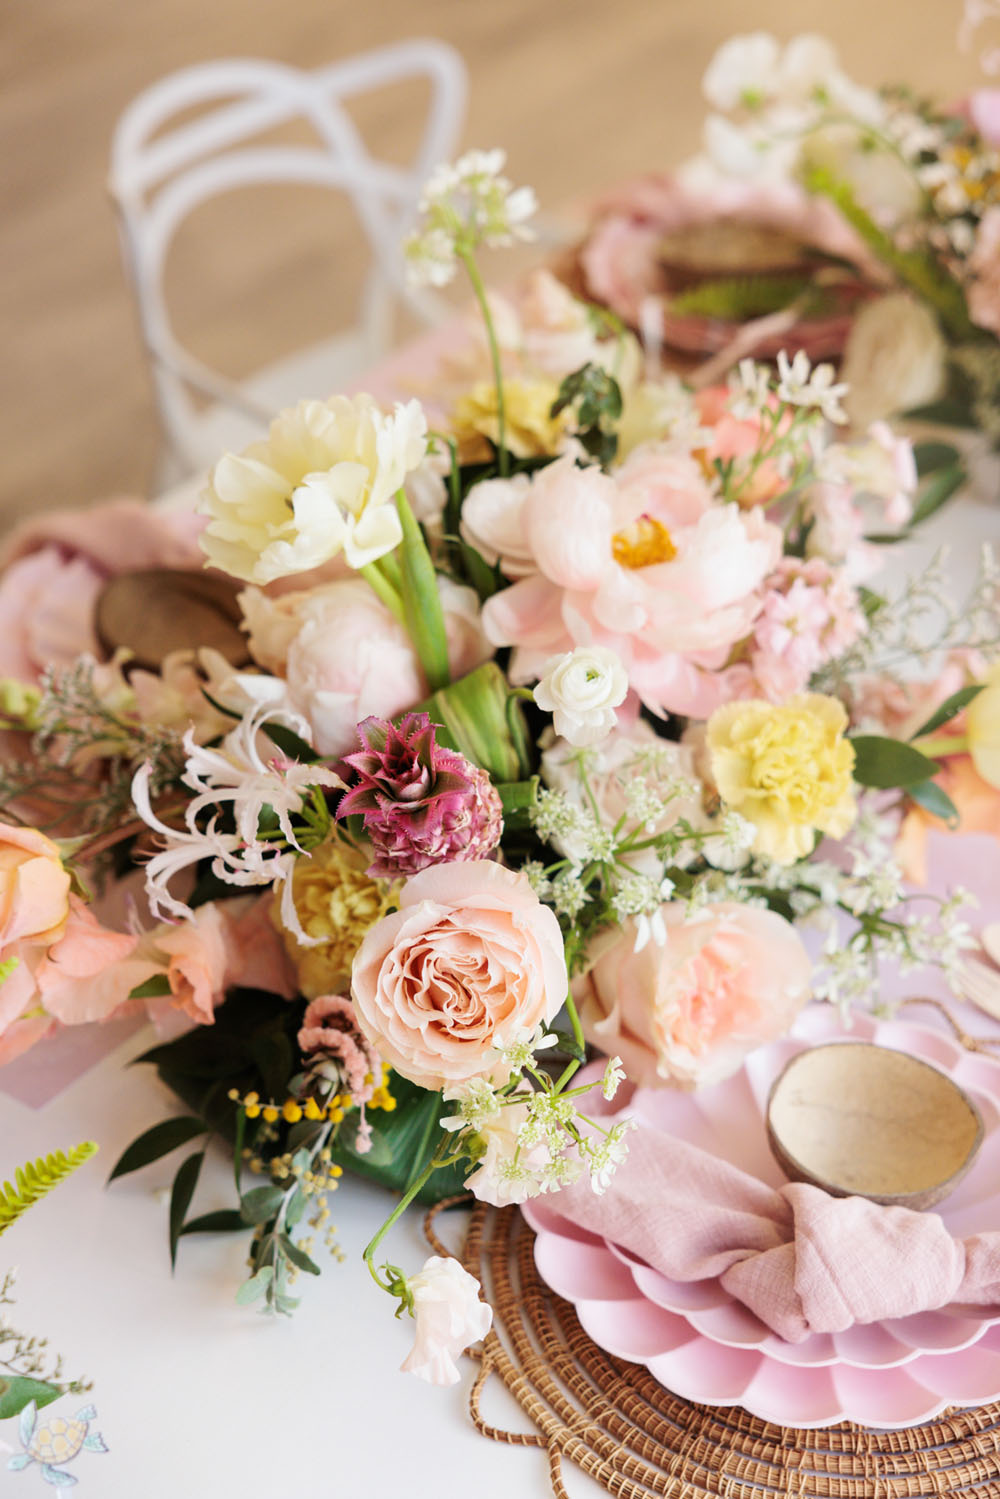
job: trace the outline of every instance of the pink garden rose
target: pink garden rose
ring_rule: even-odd
[[[721,700],[722,684],[716,674],[726,665],[731,648],[749,633],[759,608],[758,588],[781,556],[782,536],[756,509],[743,513],[734,506],[715,502],[695,461],[658,445],[638,447],[613,478],[594,467],[580,468],[567,456],[537,472],[526,489],[509,487],[507,498],[518,516],[490,517],[494,537],[516,525],[522,547],[516,559],[517,582],[489,599],[483,609],[483,627],[494,644],[516,646],[511,675],[518,683],[538,678],[550,656],[582,645],[603,645],[619,654],[632,686],[650,710],[707,717]],[[521,571],[528,553],[535,571]]]
[[[551,1020],[565,1001],[568,984],[562,935],[555,914],[540,902],[523,875],[486,860],[428,867],[404,883],[398,911],[383,918],[369,931],[353,963],[352,992],[359,1026],[395,1070],[426,1089],[440,1089],[494,1072],[497,1061],[495,1049]]]
[[[667,930],[664,947],[651,942],[635,953],[636,925],[631,917],[624,925],[620,939],[604,950],[576,988],[586,1038],[606,1054],[620,1056],[630,1080],[641,1086],[673,1085],[690,1088],[715,1083],[734,1073],[750,1050],[785,1033],[810,995],[811,963],[801,939],[790,924],[772,911],[722,902],[690,917],[680,902],[660,908]]]
[[[272,600],[254,588],[240,595],[254,658],[269,671],[286,674],[290,706],[310,721],[315,748],[323,755],[340,756],[356,746],[356,725],[366,717],[392,718],[423,699],[429,692],[409,635],[363,579],[353,578]],[[441,577],[439,581],[453,677],[462,677],[488,658],[493,652],[482,631],[475,592]]]

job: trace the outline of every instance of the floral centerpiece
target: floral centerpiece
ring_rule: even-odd
[[[235,582],[249,661],[197,647],[139,667],[135,654],[55,625],[106,587],[111,561],[22,548],[0,590],[12,618],[27,592],[46,631],[22,634],[3,689],[5,752],[0,860],[0,1046],[7,1061],[56,1029],[146,1006],[160,1025],[185,1028],[145,1054],[190,1110],[154,1125],[116,1163],[117,1176],[197,1141],[176,1172],[170,1206],[171,1255],[185,1233],[242,1229],[251,1234],[250,1275],[238,1298],[290,1312],[296,1277],[317,1272],[316,1237],[334,1245],[326,1200],[347,1171],[367,1175],[400,1195],[365,1256],[374,1280],[417,1319],[416,1345],[405,1366],[439,1383],[456,1378],[453,1354],[488,1328],[491,1313],[459,1262],[434,1257],[415,1275],[381,1258],[383,1235],[409,1203],[466,1191],[500,1205],[586,1180],[599,1195],[628,1150],[629,1121],[602,1122],[576,1077],[590,1047],[606,1057],[598,1086],[609,1099],[625,1076],[651,1086],[694,1087],[732,1074],[752,1047],[784,1033],[808,999],[874,1003],[882,959],[952,969],[967,938],[959,900],[908,896],[888,851],[903,818],[960,819],[959,764],[997,806],[996,572],[987,567],[970,606],[924,639],[912,638],[916,604],[934,595],[933,578],[913,582],[898,609],[871,586],[887,541],[906,536],[928,508],[917,473],[929,459],[884,424],[842,441],[846,387],[829,366],[780,351],[776,372],[744,360],[728,383],[694,390],[675,378],[646,382],[632,335],[542,275],[518,309],[485,293],[475,253],[526,233],[534,198],[503,179],[501,153],[474,153],[432,178],[409,254],[414,273],[440,283],[465,266],[484,319],[465,388],[453,367],[441,385],[453,415],[433,432],[415,400],[384,413],[366,396],[310,400],[277,416],[266,439],[217,463],[200,503],[202,560]],[[185,569],[191,521],[120,512],[118,532],[142,531],[138,565]],[[204,1151],[213,1135],[232,1144],[238,1207],[191,1213]],[[945,670],[909,686],[880,664],[900,648]],[[101,880],[138,895],[117,929],[93,901]]]

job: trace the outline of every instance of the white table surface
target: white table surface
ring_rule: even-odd
[[[245,1253],[244,1236],[194,1236],[181,1241],[176,1274],[171,1275],[167,1247],[167,1195],[181,1152],[105,1188],[102,1182],[125,1144],[179,1107],[149,1067],[126,1068],[151,1038],[134,1034],[41,1109],[0,1091],[0,1172],[8,1176],[19,1162],[92,1137],[101,1153],[26,1215],[0,1240],[0,1268],[19,1265],[15,1325],[48,1336],[73,1373],[85,1372],[95,1380],[91,1397],[67,1397],[49,1410],[69,1414],[92,1399],[108,1454],[81,1453],[71,1467],[83,1499],[229,1499],[229,1495],[278,1499],[386,1499],[399,1494],[449,1499],[550,1493],[544,1452],[496,1445],[476,1434],[464,1411],[475,1366],[466,1362],[461,1386],[437,1390],[397,1371],[410,1346],[410,1331],[362,1268],[360,1253],[392,1203],[383,1191],[349,1178],[331,1203],[347,1262],[326,1261],[321,1278],[300,1277],[302,1304],[292,1319],[271,1318],[233,1304]],[[965,503],[938,516],[904,558],[909,567],[946,541],[956,546],[955,578],[969,579],[976,538],[1000,541],[1000,507]],[[200,1212],[234,1205],[230,1163],[221,1151],[207,1159],[193,1209]],[[417,1269],[426,1254],[417,1211],[400,1223],[388,1243],[394,1261]],[[0,1496],[52,1493],[36,1465],[12,1474],[0,1458]],[[499,1385],[485,1401],[486,1416],[498,1425],[525,1430],[527,1421]],[[584,1499],[602,1491],[576,1471],[566,1473],[569,1492]],[[0,1435],[17,1449],[13,1422],[4,1422]]]

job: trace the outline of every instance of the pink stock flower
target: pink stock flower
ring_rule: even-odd
[[[749,664],[758,689],[771,701],[778,702],[805,690],[815,670],[838,656],[858,639],[866,624],[853,587],[821,558],[802,560],[784,557],[767,582],[760,615],[754,628],[754,645]]]
[[[371,877],[396,878],[411,875],[432,864],[483,859],[498,846],[503,826],[501,801],[487,774],[461,755],[435,744],[436,730],[426,713],[405,715],[397,728],[387,720],[369,717],[356,727],[364,748],[344,758],[340,773],[354,772],[337,812],[338,819],[362,813],[366,832],[376,856],[367,872]]]
[[[707,716],[721,700],[722,684],[716,674],[725,666],[731,647],[747,635],[759,610],[758,588],[781,556],[782,534],[759,513],[714,502],[696,462],[662,447],[637,448],[613,479],[595,468],[578,468],[568,456],[538,471],[524,491],[509,489],[510,504],[520,506],[516,523],[536,569],[486,601],[483,625],[493,643],[517,647],[511,673],[516,682],[537,679],[550,656],[582,644],[607,646],[621,657],[632,686],[650,710]]]
[[[650,943],[635,953],[635,918],[628,919],[617,942],[604,950],[577,988],[586,1038],[606,1054],[620,1056],[630,1080],[641,1086],[668,1084],[689,1088],[715,1083],[737,1071],[748,1051],[785,1033],[810,995],[811,962],[794,927],[773,912],[731,903],[713,904],[692,918],[682,903],[669,903],[660,909],[667,933],[663,947]]]
[[[410,878],[402,887],[399,910],[381,919],[368,933],[353,963],[352,992],[360,1028],[396,1072],[431,1090],[494,1072],[498,1049],[553,1018],[566,998],[567,976],[562,935],[554,913],[541,904],[525,877],[490,861],[435,865]]]

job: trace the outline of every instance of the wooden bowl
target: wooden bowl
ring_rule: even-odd
[[[835,1196],[863,1196],[875,1202],[921,1210],[933,1207],[957,1186],[970,1167],[985,1135],[981,1114],[968,1096],[939,1069],[906,1053],[865,1042],[836,1042],[804,1050],[788,1063],[773,1084],[768,1101],[767,1128],[771,1151],[790,1179],[813,1183]]]

